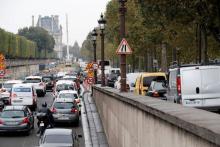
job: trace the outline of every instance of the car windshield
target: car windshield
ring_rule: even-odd
[[[153,85],[153,89],[157,90],[161,90],[166,88],[163,86],[165,84],[162,82],[155,82],[154,87]]]
[[[52,81],[52,78],[50,77],[44,77],[42,78],[44,82],[48,82]]]
[[[33,78],[29,79],[27,79],[23,82],[26,83],[40,83],[41,81],[41,79]]]
[[[68,143],[73,144],[73,139],[71,135],[61,135],[55,134],[53,135],[46,135],[44,141],[44,143]]]
[[[69,102],[56,102],[54,105],[55,108],[60,109],[70,109],[74,108],[74,104]]]
[[[6,110],[2,112],[1,115],[2,118],[23,118],[25,116],[23,111],[15,110]]]
[[[78,98],[78,95],[74,93],[61,93],[60,95],[59,93],[59,98]]]
[[[68,84],[61,84],[57,85],[57,91],[68,90],[74,90],[74,87],[72,85]]]
[[[150,86],[152,81],[165,81],[165,77],[163,76],[150,76],[148,77],[144,77],[143,80],[143,86],[147,86],[148,88]]]
[[[13,83],[4,83],[3,86],[5,88],[12,88]]]
[[[14,88],[13,91],[16,92],[31,92],[31,88]]]

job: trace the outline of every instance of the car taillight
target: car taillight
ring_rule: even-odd
[[[56,108],[52,107],[54,108],[51,108],[51,112],[54,113],[56,113]]]
[[[79,111],[75,108],[74,108],[70,110],[72,111],[70,112],[75,113]]]
[[[159,97],[159,93],[157,92],[153,92],[153,97]]]
[[[29,121],[28,117],[25,117],[22,122],[22,124],[26,124],[30,122]]]
[[[176,80],[177,86],[177,90],[178,96],[181,96],[181,80],[179,76],[178,76]]]
[[[13,93],[11,94],[11,98],[13,98],[17,97],[17,94]]]
[[[77,103],[80,103],[80,99],[75,99],[76,104]]]
[[[3,124],[3,120],[0,119],[0,124]]]

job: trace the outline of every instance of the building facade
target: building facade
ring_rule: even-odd
[[[57,57],[61,59],[63,57],[62,52],[63,54],[62,48],[63,44],[62,43],[62,27],[63,26],[59,25],[59,16],[57,15],[51,15],[51,17],[47,16],[43,17],[42,18],[40,14],[37,22],[37,26],[40,27],[41,27],[48,31],[50,35],[52,35],[55,41],[54,51],[57,53]]]

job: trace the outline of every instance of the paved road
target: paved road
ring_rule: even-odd
[[[15,133],[11,134],[1,134],[0,137],[0,147],[34,147],[38,146],[39,137],[36,136],[37,129],[37,125],[36,124],[37,120],[35,118],[35,129],[31,132],[29,136],[25,136],[24,134]],[[38,106],[39,106],[46,101],[48,105],[51,105],[53,100],[51,92],[46,92],[48,93],[44,96],[46,97],[39,97],[38,100]],[[68,126],[64,125],[63,126],[61,125],[55,127],[64,128],[71,128],[79,134],[83,135],[83,131],[82,126],[80,121],[80,125],[77,127]],[[84,137],[80,139],[80,147],[84,147]]]

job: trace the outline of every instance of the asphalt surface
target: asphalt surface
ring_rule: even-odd
[[[34,147],[39,146],[39,138],[36,134],[36,133],[38,129],[37,124],[36,126],[37,119],[35,119],[35,129],[31,132],[29,136],[25,136],[25,134],[17,133],[4,134],[0,134],[0,147]],[[62,128],[69,128],[73,129],[76,133],[82,135],[82,138],[80,138],[80,147],[84,147],[85,145],[84,137],[83,132],[81,120],[80,121],[80,125],[77,127],[72,126],[68,126],[65,124],[63,124],[55,127]],[[46,101],[49,107],[52,104],[53,100],[52,93],[50,92],[46,92],[48,93],[44,96],[46,97],[39,97],[38,100],[38,106],[39,106]]]

